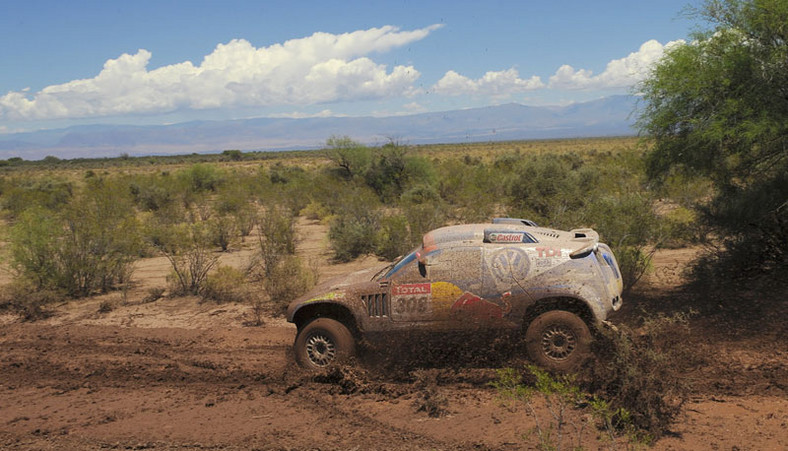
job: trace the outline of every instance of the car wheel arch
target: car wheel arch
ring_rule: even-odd
[[[355,318],[348,307],[334,303],[316,303],[303,306],[295,312],[292,321],[296,326],[299,331],[307,324],[317,318],[328,318],[336,320],[346,326],[351,333],[356,339],[360,338],[361,333]]]
[[[526,309],[523,319],[522,326],[523,330],[527,329],[530,323],[541,314],[553,310],[561,310],[573,313],[583,320],[591,330],[596,323],[596,319],[592,309],[589,304],[581,299],[569,297],[553,297],[541,299],[534,303]]]

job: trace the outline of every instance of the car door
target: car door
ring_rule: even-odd
[[[422,256],[414,264],[419,266],[410,272],[410,277],[392,281],[391,286],[391,317],[393,321],[436,322],[451,321],[454,305],[464,297],[473,296],[482,289],[482,249],[478,246],[457,246],[439,249]]]

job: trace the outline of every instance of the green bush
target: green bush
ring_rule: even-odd
[[[666,229],[663,221],[654,212],[652,199],[646,195],[639,192],[631,192],[618,195],[609,195],[599,198],[590,208],[595,228],[599,233],[602,240],[609,244],[615,253],[619,264],[624,284],[624,289],[627,293],[641,278],[649,268],[655,251],[661,246],[665,238]]]
[[[346,199],[346,203],[340,209],[331,224],[328,235],[334,256],[337,261],[349,261],[361,255],[374,252],[377,239],[377,234],[380,227],[380,220],[381,214],[375,198],[366,191],[360,190]]]
[[[390,261],[404,254],[411,249],[412,245],[408,228],[408,222],[404,215],[396,214],[381,218],[380,223],[380,230],[378,234],[375,254]]]
[[[176,179],[166,174],[154,174],[150,175],[139,175],[132,177],[129,181],[129,188],[136,204],[141,211],[152,211],[156,212],[173,208],[183,196],[183,189]]]
[[[193,192],[202,192],[206,191],[215,192],[221,185],[227,181],[226,176],[223,171],[214,165],[198,163],[182,171],[178,174],[180,180]]]
[[[507,191],[515,208],[530,212],[527,216],[536,221],[545,221],[555,226],[563,226],[559,222],[563,213],[584,207],[587,196],[583,189],[578,171],[572,169],[572,164],[559,156],[554,154],[546,154],[526,159],[516,166],[508,185]]]
[[[504,191],[500,176],[492,171],[489,167],[474,159],[469,159],[470,163],[464,163],[456,159],[451,159],[441,163],[439,167],[439,180],[438,184],[440,196],[451,207],[447,209],[447,214],[452,219],[462,223],[479,222],[486,222],[493,216],[496,208],[504,197]]]
[[[53,211],[57,211],[69,202],[74,195],[74,187],[72,183],[57,178],[44,180],[24,178],[4,180],[2,196],[2,207],[10,214],[11,218],[15,218],[25,210],[32,207],[39,207]]]
[[[410,235],[413,241],[420,242],[423,235],[429,231],[445,224],[447,207],[442,200],[438,192],[434,187],[427,185],[417,185],[410,189],[402,195],[401,202],[401,207],[409,225],[410,231]]]
[[[568,445],[575,449],[581,449],[585,434],[589,425],[595,429],[597,438],[614,450],[619,430],[624,430],[630,440],[638,440],[636,432],[632,430],[629,412],[625,409],[612,407],[610,403],[599,397],[582,391],[576,380],[576,375],[555,376],[531,364],[523,375],[511,367],[497,370],[497,379],[491,383],[504,403],[514,412],[522,404],[536,425],[523,436],[524,440],[532,441],[531,436],[535,436],[538,443],[537,448],[543,450],[559,450]],[[542,414],[534,401],[535,397],[542,399],[547,414]]]
[[[228,251],[231,245],[235,243],[237,238],[240,234],[236,222],[234,218],[226,215],[212,217],[207,223],[210,230],[212,244],[220,248],[224,252]]]
[[[271,270],[270,275],[263,280],[263,286],[271,301],[275,314],[280,315],[285,313],[287,306],[292,300],[305,293],[315,285],[318,279],[318,275],[316,267],[311,268],[303,263],[301,259],[293,255],[286,255],[278,261],[275,267]]]
[[[134,262],[141,253],[142,245],[139,233],[139,226],[131,200],[123,185],[99,179],[90,179],[83,192],[59,213],[51,213],[39,207],[30,209],[23,213],[12,229],[10,237],[12,264],[23,277],[34,282],[39,289],[62,290],[69,296],[80,297],[87,296],[96,291],[106,292],[117,284],[128,282]]]
[[[229,266],[219,265],[214,272],[208,274],[202,287],[201,294],[203,299],[219,302],[246,302],[250,297],[247,287],[244,273],[237,269]]]
[[[269,278],[276,267],[285,256],[294,254],[296,249],[296,242],[295,219],[289,209],[280,205],[271,205],[257,219],[257,250],[250,265],[249,272],[260,272],[262,277]]]

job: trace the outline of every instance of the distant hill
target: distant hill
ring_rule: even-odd
[[[565,106],[527,106],[515,103],[488,107],[390,117],[342,117],[294,119],[270,118],[218,121],[200,121],[158,126],[100,125],[77,126],[56,130],[0,135],[0,158],[21,157],[27,160],[39,159],[49,155],[65,158],[94,157],[114,157],[124,153],[131,155],[151,155],[219,152],[230,148],[246,151],[320,148],[331,135],[349,136],[356,141],[368,144],[383,143],[390,137],[409,144],[444,143],[631,135],[636,96],[612,96],[597,100]]]

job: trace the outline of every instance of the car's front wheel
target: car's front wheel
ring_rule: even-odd
[[[529,357],[538,365],[546,369],[559,372],[568,372],[577,369],[590,355],[592,338],[588,328],[584,321],[576,315],[570,312],[561,310],[552,310],[539,315],[530,323],[526,331],[526,347]]]
[[[294,345],[295,358],[298,364],[307,369],[324,369],[346,361],[355,354],[355,342],[354,338],[346,326],[340,322],[330,318],[318,318],[308,323],[300,329],[296,337]]]

